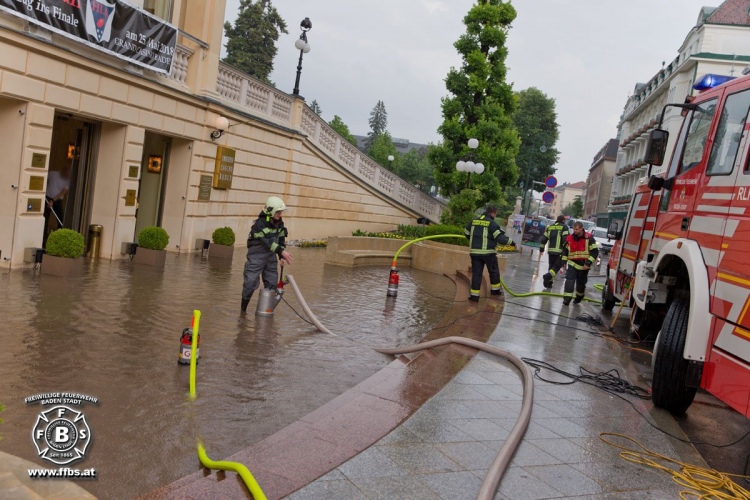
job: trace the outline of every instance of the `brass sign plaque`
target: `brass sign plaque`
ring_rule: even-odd
[[[44,177],[40,176],[30,176],[29,183],[29,190],[34,191],[44,191]]]
[[[131,178],[138,178],[139,172],[139,167],[137,166],[130,166],[129,168],[129,172],[128,177]]]
[[[236,150],[222,146],[218,146],[215,161],[215,169],[213,179],[213,187],[219,189],[231,189]]]
[[[47,155],[45,154],[37,153],[33,153],[32,155],[31,166],[35,168],[45,168]]]
[[[198,197],[198,201],[210,201],[210,197],[212,188],[212,176],[208,175],[201,175],[199,185]]]
[[[42,199],[36,198],[31,199],[31,197],[28,201],[27,208],[27,212],[41,212],[42,210]]]
[[[126,193],[125,202],[125,206],[135,206],[136,200],[136,190],[127,190]]]

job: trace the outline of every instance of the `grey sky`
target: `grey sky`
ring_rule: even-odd
[[[292,93],[299,53],[294,47],[302,19],[309,16],[314,26],[308,34],[311,51],[304,56],[300,92],[308,101],[317,100],[327,122],[338,114],[355,134],[367,134],[369,113],[378,100],[383,100],[388,112],[388,129],[393,136],[419,143],[440,142],[437,129],[441,122],[440,99],[447,94],[443,80],[451,66],[459,66],[461,62],[453,44],[465,30],[462,20],[474,2],[469,0],[306,0],[275,0],[274,5],[288,24],[289,34],[280,37],[272,80],[280,90]],[[558,178],[562,183],[585,180],[594,155],[616,132],[616,127],[627,98],[636,83],[649,80],[661,67],[662,61],[671,62],[697,18],[702,5],[718,6],[722,0],[539,0],[513,3],[518,14],[509,33],[508,80],[516,91],[535,86],[556,100],[560,129]],[[239,0],[228,0],[225,18],[231,22],[236,18]]]

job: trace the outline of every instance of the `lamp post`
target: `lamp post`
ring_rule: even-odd
[[[395,159],[393,155],[389,155],[387,158],[389,163],[389,170],[392,171],[393,171],[392,164],[393,160]]]
[[[479,162],[475,163],[472,159],[476,156],[473,151],[477,148],[479,143],[477,139],[471,137],[467,144],[472,151],[469,156],[469,161],[459,160],[456,164],[456,169],[460,172],[467,172],[466,189],[470,188],[470,177],[471,173],[481,174],[484,170],[484,165]]]
[[[529,188],[529,179],[531,168],[531,158],[527,162],[527,167],[526,178],[524,182],[524,186],[523,199],[522,207],[524,207],[524,214],[528,215],[528,205],[526,202],[527,192]],[[544,141],[542,145],[538,150],[542,153],[546,152],[547,149]],[[537,148],[536,141],[532,150],[531,149],[532,156],[535,155]]]
[[[312,24],[309,18],[306,17],[300,24],[302,32],[299,38],[295,43],[295,46],[300,52],[295,84],[293,91],[293,95],[299,95],[299,83],[301,74],[302,66],[303,54],[310,52],[310,46],[307,40],[306,33],[312,28]]]

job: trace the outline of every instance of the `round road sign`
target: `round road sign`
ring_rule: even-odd
[[[554,199],[554,193],[550,191],[545,191],[542,196],[542,200],[546,203],[552,203]]]
[[[548,188],[552,188],[556,187],[557,183],[557,181],[556,177],[555,177],[551,175],[547,176],[545,180],[545,184]]]

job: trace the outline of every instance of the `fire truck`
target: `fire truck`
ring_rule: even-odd
[[[644,160],[650,165],[648,175],[639,182],[625,221],[614,221],[608,228],[608,236],[617,240],[611,253],[606,280],[602,293],[602,307],[609,311],[619,302],[632,307],[631,328],[641,338],[656,337],[652,359],[653,371],[652,395],[654,404],[676,414],[683,414],[691,404],[698,388],[703,388],[746,416],[750,414],[750,76],[738,78],[707,75],[693,87],[700,92],[689,102],[665,105],[658,126],[650,132]],[[684,117],[668,166],[662,175],[651,175],[651,167],[663,164],[669,132],[660,129],[668,108],[677,108]]]

